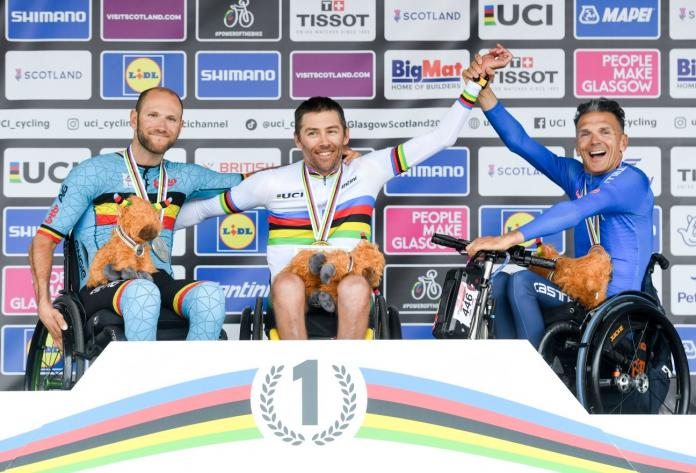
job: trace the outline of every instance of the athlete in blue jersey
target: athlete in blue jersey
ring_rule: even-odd
[[[522,127],[499,102],[489,87],[479,95],[479,102],[489,121],[508,148],[523,158],[564,190],[571,200],[558,203],[531,222],[501,236],[488,236],[475,239],[466,250],[471,256],[480,250],[503,250],[524,242],[574,228],[575,255],[586,255],[592,244],[601,244],[611,256],[613,271],[607,293],[608,297],[625,290],[639,290],[652,252],[652,218],[654,199],[647,177],[642,171],[621,161],[629,140],[624,131],[624,112],[617,102],[600,97],[579,105],[574,120],[576,127],[576,151],[583,161],[558,156],[528,136]],[[503,273],[494,280],[494,296],[496,300],[496,335],[500,338],[527,338],[537,347],[545,330],[541,308],[558,306],[569,301],[568,297],[553,283],[529,271],[522,271],[509,276]],[[464,75],[470,79],[482,73],[480,65],[474,64]]]
[[[39,317],[57,344],[61,343],[60,332],[68,328],[60,312],[53,308],[48,288],[54,250],[57,243],[72,231],[77,248],[81,290],[79,294],[88,315],[106,307],[112,309],[124,318],[125,333],[127,340],[154,340],[161,305],[168,307],[189,321],[188,339],[218,339],[224,318],[224,296],[218,284],[206,281],[173,280],[170,260],[174,223],[182,205],[190,198],[214,195],[241,182],[242,176],[238,174],[220,174],[197,165],[171,162],[163,159],[165,152],[175,144],[181,130],[183,108],[180,98],[167,88],[153,88],[142,93],[129,119],[135,134],[129,147],[121,152],[97,156],[82,162],[69,173],[30,247],[29,254]],[[153,202],[166,200],[170,203],[162,214],[162,230],[157,241],[153,241],[152,259],[158,269],[152,281],[145,279],[116,280],[95,288],[85,287],[89,266],[97,250],[110,239],[116,224],[117,201],[132,194],[136,194]]]

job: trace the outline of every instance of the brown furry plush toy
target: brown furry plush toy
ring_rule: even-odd
[[[601,245],[592,246],[587,255],[579,258],[560,257],[554,247],[549,245],[543,245],[539,248],[538,256],[548,259],[556,259],[556,267],[554,271],[530,265],[529,269],[557,284],[564,292],[587,308],[592,309],[596,307],[606,299],[607,288],[612,274],[611,258]]]
[[[382,277],[385,261],[384,257],[376,245],[364,239],[354,248],[349,252],[342,250],[319,251],[308,249],[300,251],[283,271],[291,272],[300,276],[305,283],[306,296],[310,305],[316,307],[320,307],[329,312],[336,311],[337,288],[340,281],[348,275],[352,274],[364,276],[372,288],[378,287]]]
[[[102,285],[114,280],[142,278],[152,280],[151,274],[157,271],[151,259],[149,241],[158,236],[162,228],[160,216],[161,209],[166,206],[167,202],[155,204],[136,196],[132,196],[125,200],[116,193],[114,199],[117,204],[117,225],[110,240],[98,250],[90,267],[87,287],[91,288]]]

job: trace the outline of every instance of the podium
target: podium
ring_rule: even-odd
[[[385,471],[598,471],[696,471],[696,416],[590,416],[526,341],[389,340],[379,341],[117,342],[110,344],[70,392],[0,392],[0,471],[143,471],[154,466],[171,471],[328,471],[334,472]]]

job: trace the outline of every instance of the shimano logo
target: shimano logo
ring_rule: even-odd
[[[421,178],[425,177],[462,178],[465,176],[465,166],[459,166],[443,165],[425,166],[422,165],[411,168],[400,176],[414,177]]]
[[[223,81],[246,82],[251,82],[276,81],[276,71],[271,69],[203,69],[201,72],[201,81]]]
[[[83,11],[11,11],[11,23],[82,23],[87,22],[87,13]]]

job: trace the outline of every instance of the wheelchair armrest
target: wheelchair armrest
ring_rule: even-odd
[[[670,264],[669,260],[663,255],[659,253],[653,253],[649,261],[647,268],[647,273],[648,271],[651,275],[654,271],[655,264],[659,264],[660,267],[663,271],[669,268]]]

